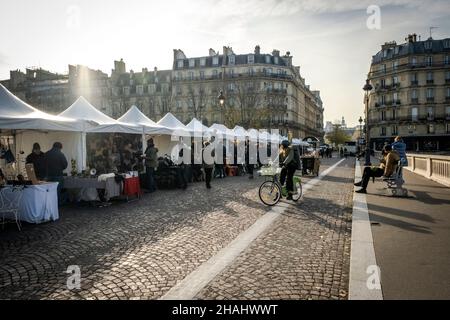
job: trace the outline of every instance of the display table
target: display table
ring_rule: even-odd
[[[58,182],[49,182],[36,185],[27,185],[22,189],[15,192],[21,192],[20,202],[18,207],[19,219],[30,223],[40,223],[48,221],[54,221],[59,219],[58,201],[57,194],[57,190]],[[4,193],[3,196],[7,197],[11,196],[11,193]],[[11,186],[5,186],[4,188],[13,187]]]
[[[124,183],[123,190],[123,194],[128,197],[129,196],[135,196],[140,197],[142,193],[140,184],[140,180],[139,177],[131,177],[129,178],[125,178]]]
[[[66,189],[75,189],[90,188],[101,189],[105,189],[106,185],[106,181],[100,181],[96,178],[84,177],[64,177],[64,181],[63,188]]]

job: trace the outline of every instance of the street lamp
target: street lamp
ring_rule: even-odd
[[[219,103],[221,108],[222,124],[225,124],[223,123],[224,121],[224,111],[225,97],[222,90],[221,90],[218,97]]]
[[[358,121],[360,125],[359,130],[359,136],[361,142],[362,134],[362,124],[363,120],[361,116],[360,117]]]
[[[365,114],[366,122],[365,127],[366,125],[365,140],[366,147],[365,152],[365,166],[369,166],[371,165],[370,156],[370,143],[369,138],[370,140],[369,131],[369,110],[368,112],[369,104],[369,93],[373,88],[368,79],[367,79],[363,89],[365,92]]]

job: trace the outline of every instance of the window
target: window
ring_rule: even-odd
[[[397,116],[397,112],[396,109],[393,109],[392,112],[392,120],[396,120]]]
[[[154,94],[156,90],[155,84],[154,86],[153,84],[148,86],[148,91],[150,94]]]
[[[234,77],[234,69],[229,69],[229,73],[228,71],[230,77]]]
[[[383,51],[383,58],[386,58],[387,56],[388,50],[386,49],[384,50]]]
[[[123,94],[126,96],[130,95],[130,87],[123,87]]]
[[[249,64],[253,64],[255,61],[255,56],[252,54],[251,54],[247,56],[247,63]]]
[[[413,73],[412,75],[411,73],[411,85],[417,85],[418,83],[418,77],[417,73]]]
[[[433,77],[433,72],[428,72],[427,75],[427,83],[429,84],[434,82]]]
[[[392,135],[398,135],[398,127],[397,125],[393,125],[391,131],[392,129]]]
[[[386,73],[387,69],[386,64],[384,64],[383,63],[382,68],[383,73]]]
[[[447,106],[445,110],[446,110],[446,118],[447,120],[450,119],[450,106]]]
[[[386,136],[386,127],[381,127],[381,136]]]
[[[445,49],[446,48],[450,48],[450,39],[445,39],[443,43]]]
[[[433,57],[431,56],[427,56],[426,59],[426,66],[431,67],[433,63]]]
[[[399,54],[399,48],[401,47],[397,46],[394,48],[394,54],[397,55]]]
[[[448,55],[446,55],[444,59],[444,63],[445,65],[449,65],[450,63],[450,56]]]
[[[219,57],[218,56],[214,56],[212,60],[213,65],[216,66],[219,64]]]
[[[450,123],[447,123],[446,126],[446,133],[450,133]]]
[[[429,50],[430,49],[432,48],[432,41],[429,40],[425,42],[425,49]]]
[[[426,92],[427,92],[427,99],[431,99],[434,98],[434,89],[432,88],[428,88]]]
[[[445,78],[446,82],[449,82],[450,80],[450,71],[447,71],[446,74]]]
[[[182,95],[182,87],[181,86],[177,86],[176,89],[177,96],[178,95]]]
[[[394,61],[393,64],[393,69],[395,72],[398,68],[398,61]]]
[[[411,99],[413,103],[417,103],[418,101],[418,93],[417,89],[413,89],[411,92]]]
[[[398,78],[398,76],[394,76],[392,79],[392,82],[394,86],[398,84],[399,83]]]
[[[203,80],[205,79],[205,72],[204,71],[200,71],[200,79]]]
[[[381,88],[385,88],[386,86],[386,80],[385,79],[381,79]]]
[[[249,68],[248,70],[248,74],[251,76],[255,74],[255,72],[253,68]]]
[[[231,65],[235,65],[235,55],[229,55],[228,59],[229,57],[229,64]]]
[[[201,58],[200,61],[200,65],[201,67],[205,67],[206,65],[206,58]]]
[[[434,134],[435,130],[435,128],[433,124],[428,124],[427,129],[427,133],[430,134]]]
[[[267,75],[269,75],[269,77],[272,73],[272,68],[267,68],[266,70],[265,68],[266,74]]]
[[[143,95],[143,86],[141,85],[137,85],[136,88],[136,93],[139,95]]]
[[[386,101],[386,97],[387,96],[383,95],[381,97],[381,105],[385,105]]]
[[[216,78],[218,77],[218,70],[213,70],[212,73],[213,77]]]
[[[268,65],[269,64],[271,63],[271,59],[270,55],[266,55],[265,57],[265,61]]]
[[[399,101],[398,97],[398,94],[399,93],[395,92],[393,94],[393,102],[394,104],[397,103],[398,99]]]
[[[385,121],[386,119],[386,111],[381,111],[380,114],[380,119],[381,121]]]
[[[190,71],[188,74],[189,81],[190,80],[194,80],[194,72]]]
[[[195,59],[189,59],[189,67],[191,68],[195,67]]]
[[[417,58],[416,57],[412,57],[411,60],[411,64],[412,66],[416,66],[417,64]]]
[[[274,57],[274,62],[275,64],[279,64],[279,58],[278,57]]]
[[[411,110],[411,120],[413,121],[417,121],[418,119],[418,109],[417,107],[413,107]]]
[[[235,84],[233,83],[229,83],[228,86],[228,90],[232,92],[235,90]]]
[[[434,111],[433,107],[427,107],[427,119],[429,120],[433,120],[434,116]]]
[[[184,60],[178,60],[177,63],[177,67],[179,68],[183,68],[184,66]]]
[[[176,80],[182,80],[182,73],[181,72],[177,72],[176,76]]]

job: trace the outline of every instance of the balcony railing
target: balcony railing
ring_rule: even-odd
[[[434,84],[434,80],[432,79],[430,79],[425,82],[428,84]]]
[[[434,100],[434,97],[427,97],[427,102],[434,102],[435,98]]]
[[[417,98],[411,98],[411,103],[413,104],[417,104],[419,101],[419,99]]]
[[[411,86],[417,86],[418,84],[418,80],[412,80],[411,82]]]

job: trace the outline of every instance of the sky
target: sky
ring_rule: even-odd
[[[358,0],[165,0],[107,0],[0,0],[0,79],[9,79],[9,70],[37,66],[54,72],[63,73],[68,71],[68,64],[81,64],[110,74],[114,61],[123,58],[129,70],[139,71],[143,68],[171,69],[173,61],[173,49],[182,49],[188,57],[207,56],[209,47],[221,51],[224,45],[231,46],[236,54],[252,53],[256,45],[260,45],[262,53],[271,53],[273,49],[291,53],[294,64],[300,66],[302,75],[313,90],[320,90],[325,110],[325,120],[334,122],[344,116],[348,125],[357,125],[358,117],[363,114],[363,86],[369,70],[372,55],[376,54],[384,42],[395,40],[401,44],[409,33],[416,33],[424,39],[429,38],[429,27],[433,26],[433,39],[450,37],[450,0]]]

